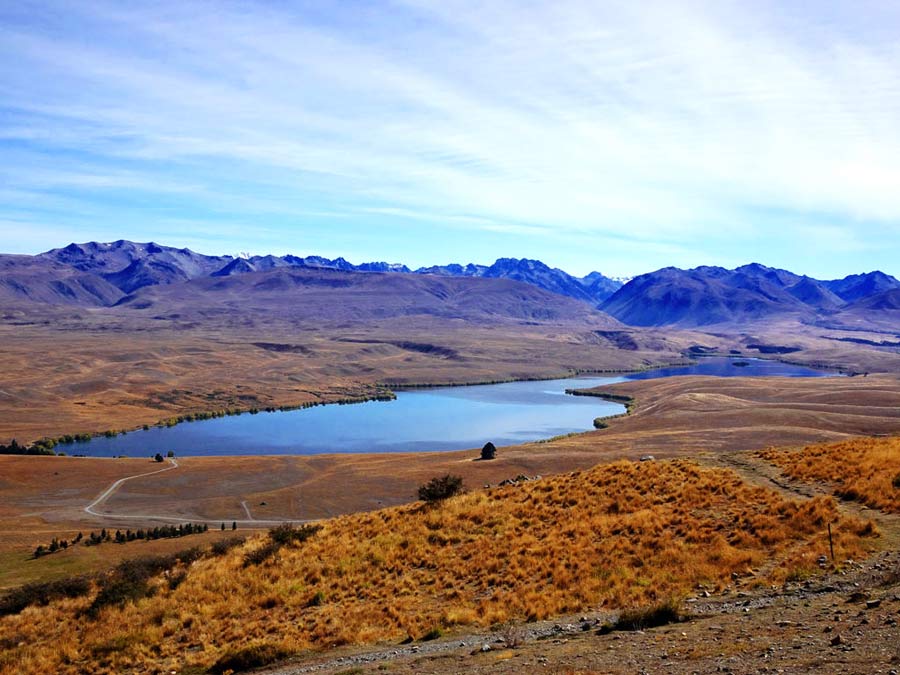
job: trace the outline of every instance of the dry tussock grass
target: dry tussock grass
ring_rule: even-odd
[[[155,594],[124,606],[106,608],[94,619],[82,615],[92,598],[62,600],[43,607],[32,607],[0,622],[0,673],[160,673],[192,666],[209,667],[227,653],[248,648],[282,654],[349,643],[421,638],[436,629],[468,624],[493,625],[512,619],[537,619],[599,606],[620,608],[657,603],[685,594],[698,583],[722,588],[734,572],[743,575],[755,567],[758,581],[780,581],[827,550],[823,532],[826,522],[835,522],[837,556],[858,558],[864,551],[865,522],[840,517],[831,497],[793,503],[768,490],[743,483],[733,471],[702,469],[688,461],[635,463],[623,462],[519,485],[461,495],[433,508],[414,505],[332,519],[308,541],[289,543],[260,564],[244,567],[246,556],[269,540],[259,536],[217,558],[198,559],[175,589],[158,577]]]
[[[759,456],[773,463],[792,478],[804,481],[823,481],[834,486],[836,495],[842,498],[851,499],[890,513],[900,513],[900,437],[886,438],[857,438],[837,443],[813,445],[794,451],[783,449],[770,449],[760,452]]]

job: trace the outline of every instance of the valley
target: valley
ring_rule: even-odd
[[[894,277],[873,273],[825,283],[760,266],[663,270],[612,287],[601,274],[578,279],[536,261],[501,259],[493,266],[446,266],[418,269],[298,256],[231,258],[148,244],[73,245],[34,257],[5,256],[0,263],[0,444],[18,443],[76,455],[82,445],[47,441],[69,435],[100,435],[101,442],[141,438],[141,427],[163,426],[159,434],[245,420],[263,425],[217,456],[197,456],[187,444],[162,466],[163,445],[124,451],[128,458],[0,455],[0,594],[12,599],[23,584],[65,583],[83,574],[82,596],[52,599],[0,618],[0,672],[224,672],[234,653],[265,653],[260,665],[291,658],[296,672],[321,661],[325,672],[345,670],[334,654],[355,658],[412,639],[386,662],[398,672],[453,672],[458,666],[504,673],[512,663],[544,662],[571,669],[614,669],[601,655],[612,644],[629,644],[631,664],[646,662],[636,641],[595,633],[622,610],[686,599],[701,585],[712,595],[705,607],[715,617],[737,592],[758,603],[759,616],[791,598],[798,580],[863,572],[845,561],[889,556],[900,546],[890,498],[865,496],[891,483],[900,431],[900,355]],[[525,407],[507,432],[481,430],[459,449],[434,452],[453,435],[438,424],[389,454],[324,444],[320,454],[266,454],[269,413],[193,422],[183,420],[316,406],[283,416],[343,410],[317,406],[407,396],[428,399],[433,386],[534,380],[511,398]],[[442,647],[429,658],[430,646],[531,629],[574,613],[589,615],[590,628],[539,646],[536,639],[478,655]],[[549,379],[580,375],[595,379],[571,380],[584,421],[546,420],[545,432],[514,440]],[[67,545],[66,549],[33,558],[34,547],[88,533],[204,523],[210,531],[177,538]],[[836,472],[812,472],[791,453],[818,443],[843,443],[854,460]],[[468,492],[432,508],[414,500],[421,484],[448,473],[461,477]],[[127,598],[101,610],[89,609],[137,566],[150,565]],[[437,390],[429,413],[452,427],[476,426],[476,412],[456,420]],[[291,521],[310,542],[272,544],[270,527]],[[719,657],[695,647],[671,652],[686,669]],[[837,524],[836,559],[821,566],[827,523]],[[852,488],[830,488],[854,467],[868,467]],[[474,388],[457,396],[483,406],[496,405]],[[498,439],[496,459],[479,461],[479,446]],[[74,639],[77,618],[94,611],[84,638]],[[279,431],[288,452],[303,445],[288,429]],[[595,655],[577,658],[568,646],[587,641]],[[814,368],[830,377],[775,377],[807,371]],[[826,454],[840,468],[831,445],[802,451]],[[686,636],[702,631],[702,620],[683,626]],[[276,640],[267,638],[274,617],[281,628]],[[746,629],[723,617],[723,631]]]

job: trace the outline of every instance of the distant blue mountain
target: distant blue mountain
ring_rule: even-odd
[[[852,303],[900,288],[900,283],[895,278],[880,272],[849,276],[841,280],[821,281],[787,271],[754,263],[733,269],[705,266],[687,270],[670,267],[636,277],[619,289],[599,307],[626,324],[641,326],[658,326],[673,325],[692,327],[717,324],[738,323],[781,316],[791,316],[800,320],[807,320],[852,308]]]
[[[899,280],[880,271],[853,275],[837,280],[823,281],[755,263],[729,270],[721,267],[703,266],[687,270],[669,267],[633,278],[626,283],[594,271],[581,279],[533,259],[500,258],[491,265],[451,264],[411,269],[402,264],[382,262],[351,263],[341,257],[331,259],[319,256],[273,255],[242,257],[201,255],[188,249],[121,240],[110,243],[73,244],[34,256],[8,257],[1,295],[22,300],[32,297],[72,304],[103,304],[146,287],[177,284],[205,277],[221,278],[286,268],[303,268],[355,272],[514,280],[598,307],[626,324],[641,326],[677,325],[687,327],[746,322],[774,317],[791,317],[803,321],[817,320],[839,313],[853,312],[855,318],[872,311],[893,312],[900,289]]]
[[[597,306],[623,284],[594,271],[582,280],[537,260],[500,258],[491,266],[453,264],[412,269],[402,264],[382,262],[368,262],[355,265],[340,257],[333,259],[318,256],[274,255],[243,257],[201,255],[188,249],[178,249],[151,243],[143,244],[120,240],[112,243],[89,242],[84,244],[74,244],[42,253],[39,257],[73,267],[80,271],[96,273],[126,294],[146,286],[166,285],[206,276],[223,277],[284,267],[296,267],[379,273],[431,274],[440,276],[502,278],[520,281]]]

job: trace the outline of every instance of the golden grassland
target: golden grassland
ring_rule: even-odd
[[[835,494],[844,499],[851,499],[890,513],[900,513],[900,437],[884,438],[858,438],[832,444],[808,446],[798,450],[782,449],[768,449],[757,453],[761,457],[775,464],[790,477],[806,482],[821,481],[833,485]]]
[[[94,619],[84,614],[93,596],[57,601],[0,619],[0,674],[41,673],[202,672],[228,651],[264,645],[281,654],[359,642],[397,641],[463,625],[491,625],[511,619],[536,619],[598,607],[624,608],[681,598],[699,583],[722,589],[735,573],[757,584],[777,583],[811,573],[817,557],[827,551],[825,524],[833,523],[837,561],[864,555],[874,531],[871,523],[839,514],[833,497],[790,502],[769,489],[748,485],[730,470],[702,468],[687,460],[635,463],[625,462],[456,497],[434,507],[417,504],[324,520],[320,531],[304,543],[290,544],[262,563],[246,565],[246,556],[267,544],[263,534],[219,557],[208,556],[194,562],[176,587],[160,575],[153,596],[101,610]]]
[[[675,377],[625,382],[598,388],[594,390],[634,398],[632,414],[609,421],[608,429],[553,443],[557,454],[573,454],[592,450],[610,457],[636,457],[646,453],[663,456],[729,451],[756,450],[769,446],[791,446],[842,440],[853,436],[900,433],[900,377],[884,374],[865,377],[794,378],[756,377]]]

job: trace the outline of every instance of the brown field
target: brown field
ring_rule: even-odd
[[[777,465],[784,473],[792,478],[806,482],[824,482],[833,487],[836,495],[843,499],[854,500],[889,513],[900,513],[900,438],[861,439],[825,445],[808,446],[801,449],[770,449],[759,452],[758,456]]]
[[[900,372],[899,350],[839,341],[844,338],[884,340],[882,333],[777,323],[711,333],[612,326],[609,320],[576,302],[573,316],[526,322],[488,313],[458,319],[419,315],[354,318],[351,312],[339,320],[321,320],[335,308],[318,308],[319,314],[293,316],[289,307],[266,312],[241,303],[205,310],[188,306],[136,312],[117,308],[68,310],[46,306],[28,313],[8,311],[0,318],[0,444],[15,438],[21,443],[68,434],[132,429],[186,413],[285,406],[371,396],[379,390],[377,385],[463,383],[566,376],[581,371],[623,371],[685,361],[691,347],[724,354],[761,355],[747,345],[760,344],[791,347],[800,350],[781,357],[793,362],[858,372]]]
[[[872,525],[840,514],[833,499],[822,497],[795,503],[768,489],[749,486],[728,470],[704,469],[683,460],[671,462],[621,463],[457,497],[438,507],[406,506],[326,520],[321,531],[303,544],[289,544],[268,560],[247,566],[244,558],[265,543],[261,536],[222,556],[207,557],[193,564],[175,587],[163,577],[152,583],[155,593],[119,607],[107,606],[94,618],[83,614],[93,596],[59,601],[0,619],[0,673],[62,673],[181,672],[188,665],[209,666],[224,653],[265,643],[287,653],[348,643],[423,637],[430,631],[462,625],[489,625],[511,618],[538,618],[595,607],[627,607],[682,597],[699,583],[721,589],[736,576],[751,575],[753,584],[765,585],[808,574],[826,548],[825,523],[834,522],[836,561],[864,556]]]
[[[690,344],[689,338],[634,331],[633,348],[622,350],[593,332],[591,324],[529,325],[502,323],[488,326],[410,318],[403,322],[326,328],[267,325],[261,330],[181,326],[166,322],[140,322],[101,315],[70,320],[57,318],[52,325],[0,326],[0,444],[15,438],[21,443],[66,434],[132,429],[185,413],[286,406],[371,396],[378,391],[377,383],[460,383],[567,376],[582,371],[620,371],[686,361],[680,352]]]
[[[604,387],[598,391],[634,398],[634,411],[626,417],[611,420],[608,429],[587,435],[583,443],[580,437],[556,442],[557,449],[576,452],[579,447],[590,447],[607,453],[631,456],[644,452],[670,454],[750,450],[772,445],[788,445],[841,439],[853,436],[900,433],[900,378],[891,374],[865,377],[817,378],[744,378],[680,377],[622,383]]]

